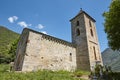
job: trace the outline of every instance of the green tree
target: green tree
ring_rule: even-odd
[[[6,47],[6,54],[4,56],[0,56],[0,64],[3,63],[9,63],[14,61],[16,53],[17,46],[19,39],[17,39],[14,41],[9,45],[10,47],[8,50]]]
[[[112,0],[111,5],[110,3],[109,11],[105,12],[103,15],[105,19],[104,28],[105,26],[105,32],[107,33],[108,43],[110,47],[114,50],[120,50],[120,0]]]
[[[8,50],[9,57],[7,57],[7,61],[9,62],[13,62],[15,58],[17,46],[19,39],[16,39],[11,45],[9,52]]]

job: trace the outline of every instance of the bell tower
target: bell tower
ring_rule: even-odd
[[[72,36],[72,43],[77,45],[77,54],[76,52],[77,56],[76,54],[77,60],[77,69],[88,70],[93,70],[96,64],[101,64],[101,65],[103,64],[102,61],[100,50],[98,39],[96,29],[95,23],[96,21],[84,11],[81,9],[79,13],[73,18],[70,20],[71,24]]]

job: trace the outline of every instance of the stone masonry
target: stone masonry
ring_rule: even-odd
[[[22,47],[26,46],[26,50],[22,49],[19,48],[19,52],[22,52],[17,54],[19,54],[21,59],[20,59],[20,63],[17,59],[19,59],[19,58],[17,58],[15,64],[16,62],[17,65],[15,69],[17,70],[24,71],[34,71],[40,69],[58,70],[65,70],[72,71],[76,69],[76,48],[75,48],[76,46],[71,43],[55,38],[44,34],[40,33],[37,32],[26,28],[26,29],[23,30],[23,33],[27,33],[20,36],[22,37],[23,35],[25,38],[25,35],[27,39],[23,39],[24,45],[20,47]],[[19,43],[19,45],[22,45],[23,43]],[[18,63],[19,63],[18,65],[17,63]]]
[[[70,20],[71,22],[72,39],[72,43],[56,38],[30,29],[26,28],[23,31],[20,38],[20,41],[19,41],[16,53],[16,57],[14,65],[14,69],[17,71],[34,71],[42,69],[55,70],[62,70],[73,71],[77,69],[88,70],[93,70],[96,64],[102,64],[101,54],[100,52],[98,40],[96,30],[95,24],[95,20],[91,17],[85,12],[81,10],[74,18]]]
[[[88,70],[93,70],[93,68],[94,68],[96,64],[100,64],[103,65],[101,57],[100,49],[99,48],[99,44],[97,36],[95,24],[95,20],[86,13],[85,11],[81,10],[78,15],[76,15],[73,19],[69,20],[71,21],[72,35],[72,43],[77,45],[77,46],[76,50],[77,49],[76,53],[77,57],[76,56],[77,60],[77,69]]]

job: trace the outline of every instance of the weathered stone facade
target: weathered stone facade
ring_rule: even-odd
[[[69,21],[71,21],[72,35],[72,42],[77,45],[77,52],[76,50],[77,54],[76,52],[77,58],[77,69],[88,70],[93,70],[93,68],[94,68],[96,64],[102,64],[100,65],[104,64],[102,62],[101,55],[99,47],[99,44],[96,31],[95,20],[91,17],[85,12],[81,10],[78,15],[74,17],[74,18]]]
[[[20,71],[33,71],[41,69],[56,70],[65,70],[72,71],[78,69],[88,70],[92,70],[94,68],[95,64],[99,63],[102,64],[102,61],[99,46],[95,25],[95,20],[92,18],[85,12],[81,10],[79,14],[72,19],[69,21],[71,21],[72,37],[72,43],[56,38],[51,36],[40,33],[30,29],[25,28],[22,33],[20,39],[17,49],[16,59],[15,60],[14,69]]]
[[[47,35],[40,33],[37,32],[26,28],[26,29],[23,30],[23,35],[22,33],[21,38],[24,37],[24,40],[22,39],[20,39],[24,41],[21,42],[21,40],[18,47],[18,54],[20,58],[18,58],[17,58],[15,63],[17,63],[14,65],[17,65],[15,69],[17,70],[28,71],[32,71],[40,69],[58,70],[65,70],[72,71],[76,69],[76,46],[71,43],[70,43],[66,41],[61,40]],[[19,63],[19,59],[20,59],[21,63]],[[18,62],[19,64],[17,64]],[[25,39],[26,38],[28,39]],[[22,53],[19,53],[20,52]],[[18,66],[19,65],[21,66]]]

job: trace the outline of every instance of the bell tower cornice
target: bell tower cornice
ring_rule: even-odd
[[[76,18],[77,17],[81,15],[81,14],[85,14],[87,16],[94,22],[95,22],[97,21],[88,14],[87,14],[81,7],[80,10],[76,16],[71,19],[70,18],[70,22]]]

